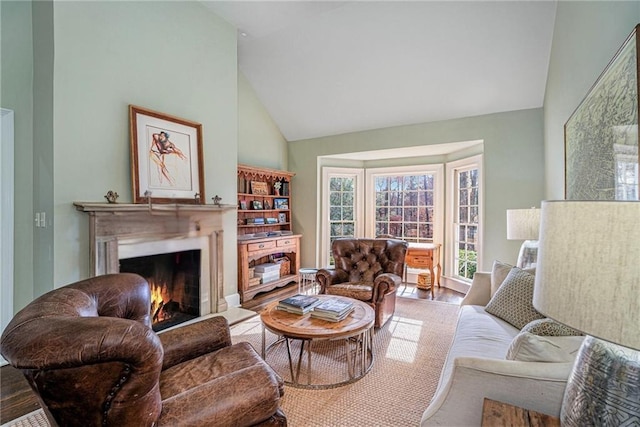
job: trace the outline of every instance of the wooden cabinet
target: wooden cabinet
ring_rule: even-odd
[[[297,282],[300,265],[300,235],[289,235],[285,236],[280,236],[238,241],[238,289],[242,303],[254,298],[256,294],[273,290],[273,289],[284,286],[292,282]],[[277,280],[265,283],[250,281],[250,264],[258,262],[267,258],[271,255],[283,253],[290,260],[289,274],[282,276]]]
[[[291,186],[291,179],[295,174],[285,171],[242,165],[238,165],[238,190],[237,199],[238,207],[238,235],[252,235],[258,233],[272,233],[276,231],[291,231],[291,211],[292,207]]]
[[[292,191],[291,180],[294,174],[286,171],[242,165],[238,165],[237,191],[238,215],[238,289],[242,304],[254,298],[256,294],[269,291],[297,281],[300,262],[300,235],[293,235],[291,222],[292,204]],[[256,264],[268,262],[269,258],[281,254],[289,260],[289,272],[277,280],[264,283],[250,277],[250,267]]]

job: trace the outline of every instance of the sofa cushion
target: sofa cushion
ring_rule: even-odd
[[[491,273],[491,296],[493,296],[499,288],[513,267],[512,265],[496,260],[494,260]]]
[[[505,279],[511,270],[514,266],[513,265],[496,260],[494,260],[491,273],[491,296],[493,296]],[[535,275],[535,267],[524,269],[522,270]]]
[[[527,332],[520,332],[513,340],[510,345],[507,352],[506,359],[527,362],[573,362],[577,354],[577,352],[584,338],[577,336],[549,337],[543,337]]]
[[[521,332],[528,332],[535,335],[544,336],[582,336],[583,334],[579,331],[549,318],[545,318],[541,319],[537,319],[530,322],[522,328]]]
[[[486,312],[498,317],[508,322],[517,328],[520,329],[533,320],[545,318],[533,307],[532,298],[533,300],[534,275],[517,267],[513,267],[490,301],[485,308]]]
[[[494,316],[487,314],[483,306],[473,305],[461,306],[456,328],[456,332],[445,362],[441,375],[440,382],[447,380],[453,368],[454,360],[459,357],[475,357],[495,359],[505,359],[508,348],[514,337],[518,334],[519,330],[508,323]]]

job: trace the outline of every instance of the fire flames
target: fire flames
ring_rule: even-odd
[[[151,298],[151,305],[152,323],[157,323],[171,318],[173,313],[170,311],[165,309],[165,305],[172,301],[171,295],[166,284],[158,284],[154,282],[150,282]]]

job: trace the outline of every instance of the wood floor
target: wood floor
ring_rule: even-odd
[[[8,365],[0,367],[0,424],[6,423],[14,419],[31,412],[39,408],[37,401],[27,382],[22,375],[20,371]],[[434,300],[444,302],[458,304],[465,295],[446,288],[436,288]],[[398,296],[406,298],[425,299],[431,300],[431,292],[418,289],[411,285],[407,285],[398,289]],[[255,308],[259,308],[259,303]]]

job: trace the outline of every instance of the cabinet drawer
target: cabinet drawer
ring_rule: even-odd
[[[413,268],[424,267],[430,267],[432,263],[431,256],[410,256],[412,255],[405,257],[405,262],[408,266]]]
[[[284,239],[282,240],[278,240],[277,243],[277,247],[291,246],[295,244],[295,239]]]
[[[254,251],[258,251],[266,249],[271,249],[276,247],[276,245],[274,241],[270,241],[268,242],[262,242],[258,243],[248,244],[248,251],[250,252]]]

